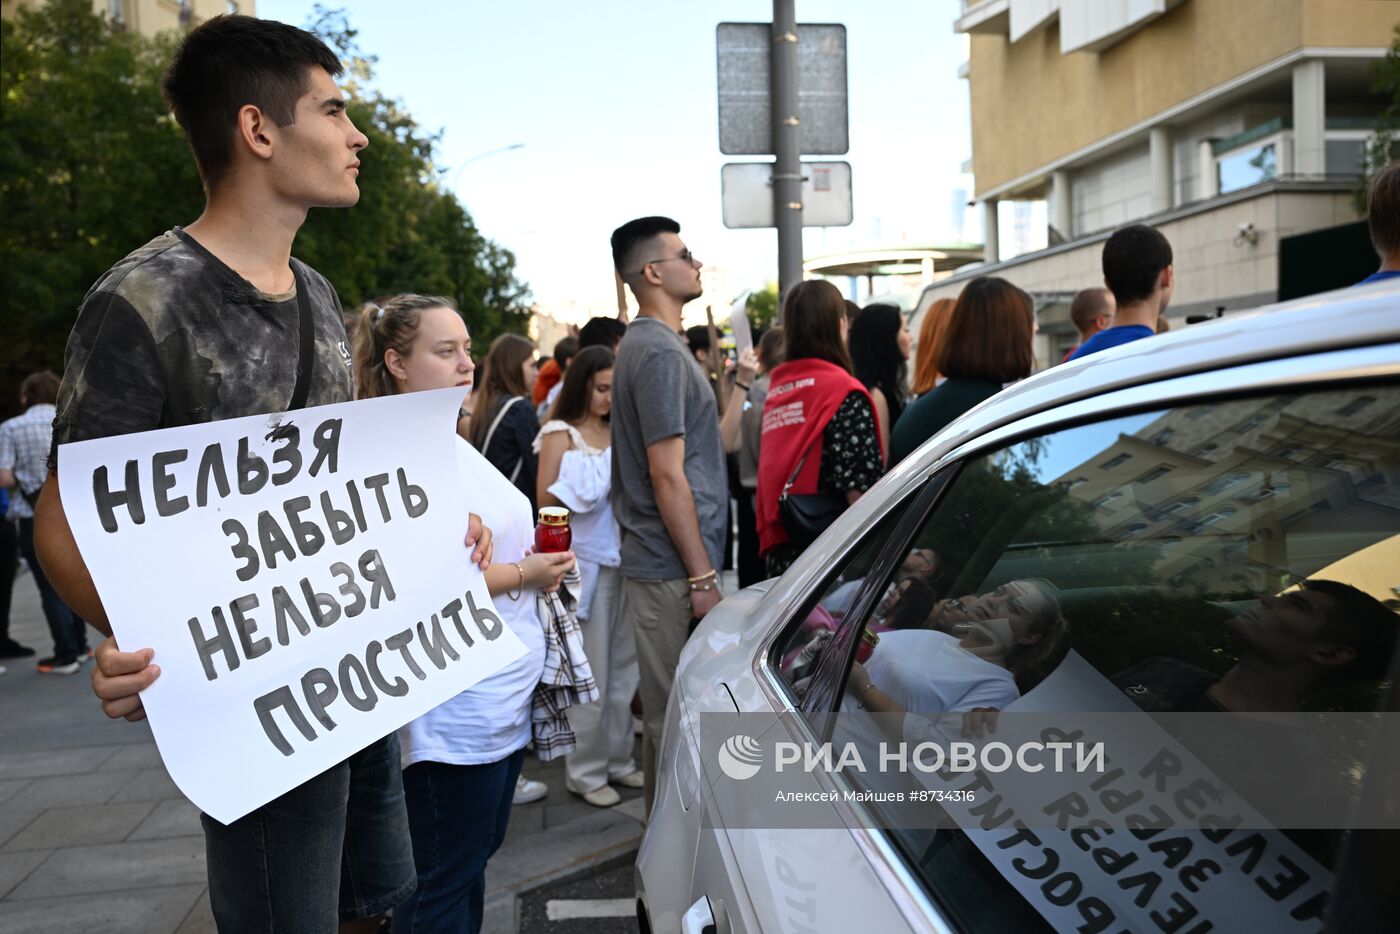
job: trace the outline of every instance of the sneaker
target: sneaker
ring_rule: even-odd
[[[513,805],[521,805],[536,802],[546,797],[548,793],[548,786],[543,782],[531,780],[522,775],[517,778],[516,788],[513,797]]]
[[[619,793],[608,785],[604,785],[587,793],[576,793],[587,803],[598,808],[607,808],[615,806],[621,803],[622,799]]]
[[[632,771],[622,775],[609,777],[610,784],[631,789],[644,789],[644,772],[638,768]]]
[[[78,673],[83,665],[76,659],[61,659],[54,657],[47,657],[39,661],[36,666],[38,673],[69,675]]]
[[[22,645],[10,638],[6,638],[0,641],[0,659],[5,659],[29,657],[35,655],[35,650]]]

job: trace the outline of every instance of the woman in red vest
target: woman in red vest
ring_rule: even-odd
[[[852,503],[883,475],[884,457],[875,410],[870,394],[854,376],[846,344],[845,303],[836,287],[823,279],[801,282],[790,291],[784,306],[785,362],[772,371],[769,393],[764,403],[756,500],[760,547],[770,575],[782,574],[805,547],[790,541],[779,516],[779,496],[791,480],[790,495],[825,493]]]

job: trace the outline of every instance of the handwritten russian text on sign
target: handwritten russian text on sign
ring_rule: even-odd
[[[68,444],[59,453],[64,510],[121,647],[152,647],[162,675],[142,696],[167,771],[190,800],[219,821],[230,822],[302,783],[517,659],[525,647],[501,620],[464,546],[474,478],[460,474],[452,427],[463,392],[459,389],[374,399]]]

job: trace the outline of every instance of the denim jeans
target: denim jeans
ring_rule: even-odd
[[[211,906],[219,932],[298,932],[334,934],[341,920],[376,917],[402,901],[413,888],[415,879],[401,779],[397,734],[390,734],[343,762],[227,826],[203,814]]]
[[[456,765],[427,761],[408,766],[403,773],[418,881],[417,890],[393,913],[392,928],[396,934],[479,934],[483,923],[486,864],[505,838],[516,783],[525,757],[523,748],[504,759],[483,765]]]
[[[30,569],[41,597],[41,603],[54,643],[54,657],[60,662],[70,662],[87,653],[88,648],[84,621],[63,602],[47,579],[39,563],[34,545],[34,519],[22,517],[19,521],[19,549]]]

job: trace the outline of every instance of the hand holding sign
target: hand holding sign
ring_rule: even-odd
[[[210,815],[226,823],[284,792],[517,659],[524,647],[495,612],[478,568],[463,561],[462,540],[475,539],[480,559],[489,561],[490,535],[465,529],[473,477],[460,475],[449,414],[460,404],[461,389],[397,396],[63,445],[60,455],[63,506],[120,644],[151,647],[154,651],[120,652],[117,640],[104,643],[93,683],[109,715],[139,719],[146,711],[167,769],[182,791]]]

